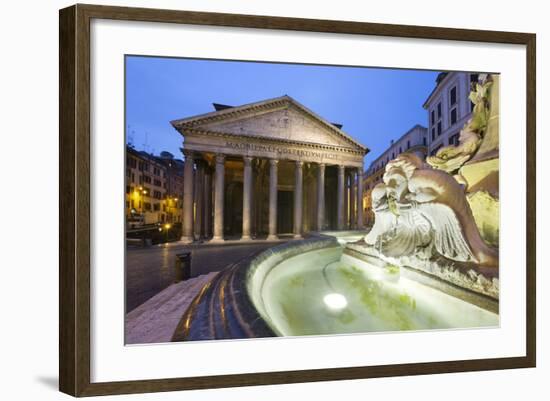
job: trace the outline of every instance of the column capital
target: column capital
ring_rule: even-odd
[[[253,157],[249,156],[243,156],[243,159],[245,166],[250,166],[253,159]]]
[[[216,163],[221,164],[225,162],[226,155],[221,153],[217,153],[216,156]]]
[[[195,157],[195,152],[192,150],[187,149],[183,149],[183,153],[186,158],[191,158],[191,159]]]
[[[278,164],[279,160],[278,159],[274,159],[273,158],[269,159],[269,161],[270,165],[275,166]]]
[[[339,174],[344,174],[346,166],[344,165],[337,165]]]
[[[295,163],[297,167],[302,167],[304,164],[305,163],[301,160],[296,160]]]

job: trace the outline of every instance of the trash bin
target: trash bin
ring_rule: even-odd
[[[191,252],[183,252],[185,253],[176,254],[175,266],[174,279],[175,282],[179,282],[191,278]]]

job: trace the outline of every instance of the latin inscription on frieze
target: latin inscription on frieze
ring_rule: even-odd
[[[224,145],[229,148],[242,150],[245,151],[247,150],[254,151],[272,153],[276,153],[280,155],[293,155],[301,157],[312,158],[339,159],[339,155],[335,153],[326,153],[301,149],[282,147],[270,145],[266,145],[251,143],[243,143],[229,142],[229,141]]]

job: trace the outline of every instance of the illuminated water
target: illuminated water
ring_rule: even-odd
[[[267,274],[260,293],[264,317],[279,335],[291,336],[386,331],[441,329],[497,326],[499,322],[498,315],[399,275],[398,269],[383,269],[342,254],[342,248],[331,248],[304,253],[281,262]]]

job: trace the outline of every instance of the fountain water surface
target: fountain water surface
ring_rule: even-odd
[[[395,266],[378,267],[345,254],[342,247],[338,246],[311,251],[297,255],[283,261],[269,271],[264,280],[259,299],[255,301],[264,319],[278,335],[288,336],[391,331],[481,327],[498,326],[499,319],[497,314],[400,275],[400,269]]]

